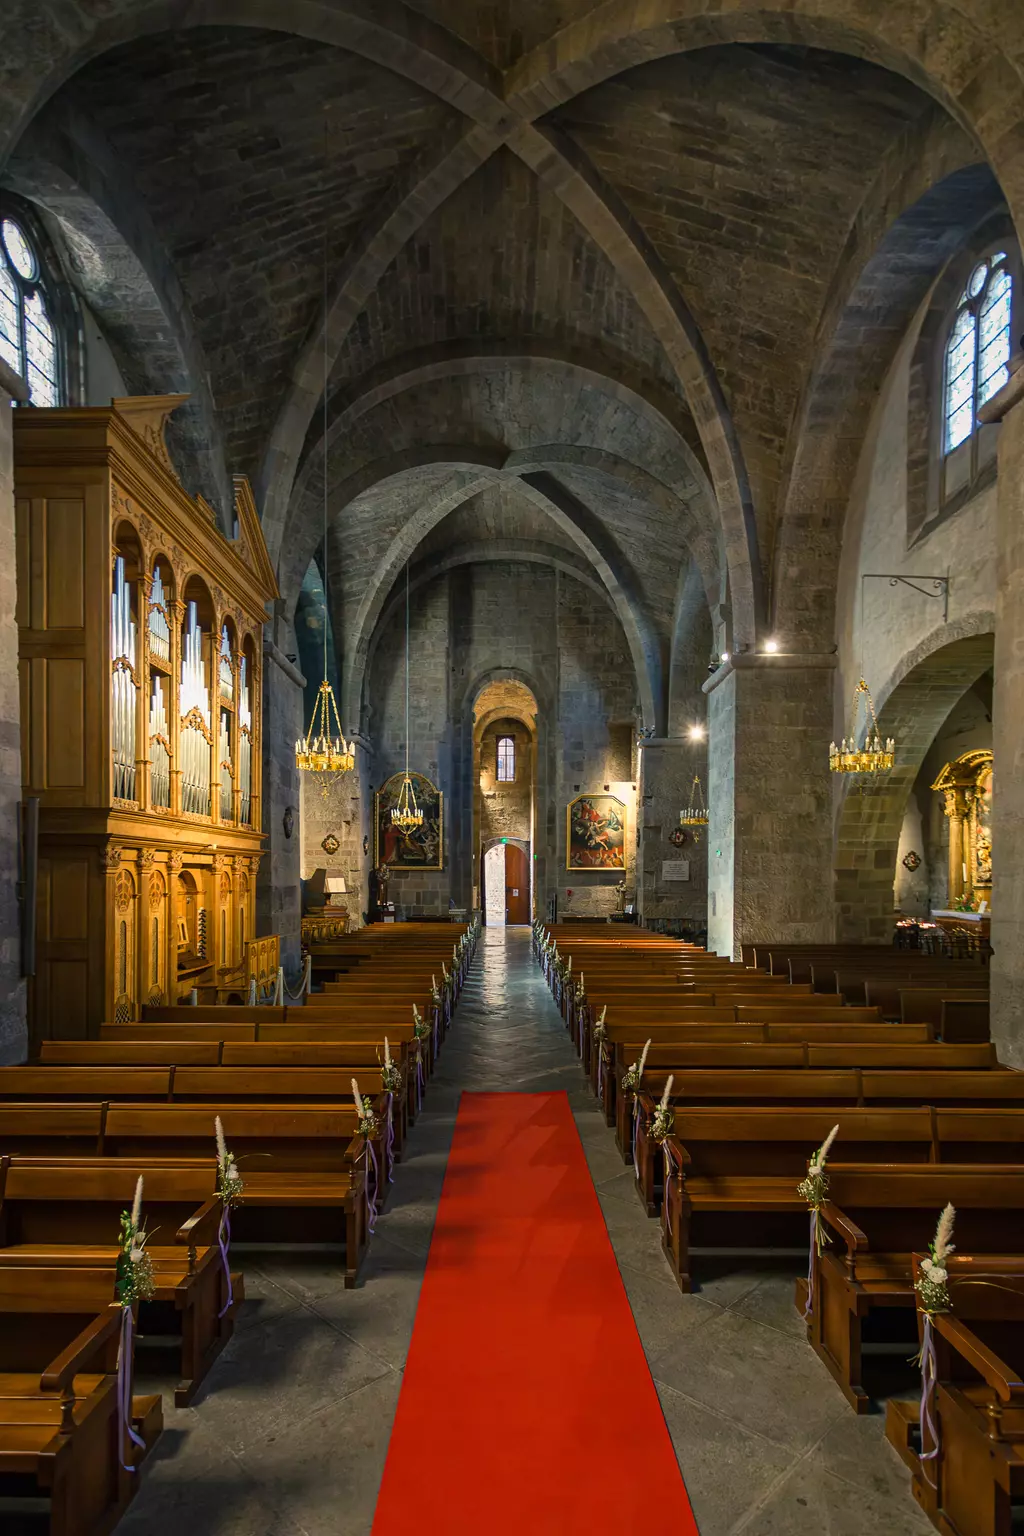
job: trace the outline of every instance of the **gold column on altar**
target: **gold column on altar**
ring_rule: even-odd
[[[979,910],[983,902],[986,910],[990,909],[992,880],[991,805],[993,766],[993,753],[987,749],[976,749],[945,765],[931,788],[943,795],[943,805],[949,828],[948,859],[948,900],[950,908],[960,906],[965,910]]]

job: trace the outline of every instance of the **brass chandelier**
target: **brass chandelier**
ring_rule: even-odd
[[[324,306],[323,361],[323,429],[324,455],[323,478],[323,550],[324,554],[323,677],[307,731],[295,744],[295,760],[298,771],[320,775],[319,784],[322,795],[326,798],[338,775],[354,770],[355,762],[354,747],[343,738],[333,687],[328,679],[328,547],[327,543],[328,523],[327,503],[328,415],[327,282],[327,242],[325,233],[323,298]]]
[[[894,766],[895,741],[891,737],[882,742],[873,701],[866,681],[862,677],[855,688],[852,707],[851,733],[838,748],[834,741],[830,744],[829,765],[833,772],[851,774],[863,774],[889,772]],[[865,702],[866,728],[863,746],[858,748],[857,743],[859,707],[862,696]]]
[[[406,561],[405,621],[405,774],[398,801],[391,811],[391,823],[405,833],[423,825],[424,814],[417,804],[409,768],[409,630],[410,620],[409,591],[409,565]]]
[[[681,826],[706,826],[709,820],[709,816],[699,775],[694,775],[691,788],[690,805],[680,812],[679,822]]]

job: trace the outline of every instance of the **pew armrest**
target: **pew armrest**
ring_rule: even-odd
[[[992,1351],[966,1326],[950,1314],[937,1314],[933,1319],[933,1325],[951,1347],[967,1361],[999,1395],[1007,1404],[1016,1398],[1018,1407],[1024,1403],[1024,1382],[1011,1374],[1006,1364]]]
[[[120,1306],[112,1306],[107,1312],[96,1317],[45,1370],[40,1379],[40,1389],[44,1392],[60,1392],[65,1395],[72,1386],[75,1376],[84,1371],[86,1365],[92,1358],[120,1329]]]
[[[176,1242],[188,1246],[190,1271],[194,1271],[197,1247],[201,1245],[210,1246],[215,1242],[222,1212],[222,1203],[219,1195],[211,1197],[190,1217],[184,1222],[176,1234]]]
[[[678,1156],[679,1161],[684,1168],[692,1163],[692,1158],[684,1145],[677,1137],[673,1135],[668,1138],[672,1143],[673,1152]]]
[[[857,1253],[869,1249],[869,1242],[866,1234],[837,1206],[827,1201],[822,1208],[822,1214],[829,1225],[833,1227],[844,1240],[851,1258],[855,1258]]]

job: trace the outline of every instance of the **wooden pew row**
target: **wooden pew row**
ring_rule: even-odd
[[[245,1185],[243,1202],[232,1215],[233,1238],[242,1242],[331,1243],[342,1247],[345,1287],[355,1286],[368,1241],[370,1220],[368,1177],[379,1199],[386,1189],[381,1143],[360,1137],[354,1107],[304,1103],[264,1104],[228,1103],[216,1107]],[[210,1164],[214,1106],[191,1103],[109,1103],[6,1102],[0,1116],[0,1153],[15,1158],[76,1158],[82,1148],[85,1156],[149,1161],[180,1160]]]
[[[801,1247],[807,1236],[807,1205],[796,1189],[807,1169],[808,1149],[818,1146],[838,1120],[850,1128],[830,1160],[830,1202],[841,1209],[870,1207],[899,1209],[909,1190],[916,1190],[931,1239],[938,1213],[950,1199],[960,1212],[961,1200],[1001,1211],[991,1251],[1005,1251],[1007,1236],[1008,1211],[1024,1211],[1024,1166],[1006,1166],[999,1143],[987,1143],[999,1160],[991,1164],[927,1163],[933,1143],[929,1112],[901,1110],[689,1110],[676,1134],[664,1143],[671,1167],[661,1211],[663,1249],[679,1286],[685,1293],[693,1289],[693,1248],[756,1248]],[[843,1159],[866,1154],[859,1165],[865,1188],[850,1192],[840,1181],[851,1171]],[[926,1246],[921,1221],[905,1228],[915,1247]],[[942,1147],[987,1145],[949,1139]],[[919,1181],[896,1182],[905,1173],[915,1172]],[[956,1115],[958,1111],[935,1111],[937,1116]],[[955,1133],[962,1137],[968,1128],[960,1124]]]
[[[972,1254],[951,1256],[947,1264],[951,1312],[935,1315],[931,1324],[935,1344],[936,1386],[922,1444],[919,1404],[890,1400],[886,1414],[886,1436],[912,1473],[914,1498],[940,1532],[1010,1536],[1014,1521],[1014,1495],[1024,1483],[1024,1441],[1019,1430],[1024,1409],[1024,1261],[1020,1255]],[[923,1336],[924,1321],[918,1297],[918,1336]],[[914,1278],[919,1277],[922,1254],[914,1254]]]
[[[927,1108],[932,1117],[932,1161],[975,1161],[973,1157],[959,1150],[953,1159],[944,1156],[936,1111],[954,1110],[961,1118],[941,1121],[948,1134],[965,1124],[976,1139],[982,1126],[995,1142],[1010,1128],[1005,1159],[1016,1163],[1015,1146],[1020,1123],[1016,1116],[1024,1111],[1024,1074],[1010,1071],[957,1072],[875,1071],[851,1068],[828,1071],[802,1068],[794,1071],[688,1072],[673,1074],[673,1090],[670,1100],[678,1120],[694,1108],[712,1107],[720,1109],[829,1107],[856,1108]],[[656,1215],[661,1206],[663,1163],[659,1147],[650,1134],[651,1120],[668,1078],[658,1072],[635,1099],[635,1117],[623,1127],[625,1159],[634,1161],[636,1191],[649,1216]],[[1014,1116],[1006,1124],[994,1110],[1011,1110]]]
[[[646,1090],[659,1099],[668,1077],[696,1070],[835,1071],[844,1069],[886,1072],[910,1071],[916,1074],[943,1075],[950,1072],[1006,1076],[1008,1069],[999,1067],[993,1046],[949,1046],[941,1044],[852,1043],[743,1045],[720,1045],[704,1042],[695,1044],[661,1043],[650,1047],[644,1079]],[[629,1065],[638,1059],[644,1042],[628,1041],[615,1044],[614,1065],[604,1072],[601,1099],[608,1124],[615,1126],[617,1143],[626,1161],[631,1159],[633,1093],[621,1091],[621,1081]]]
[[[114,1294],[120,1213],[131,1206],[138,1177],[143,1176],[146,1226],[153,1236],[146,1247],[153,1264],[154,1301],[140,1303],[140,1331],[146,1336],[171,1333],[178,1357],[179,1379],[174,1396],[176,1407],[187,1407],[233,1330],[236,1312],[245,1294],[241,1275],[232,1273],[232,1303],[216,1237],[221,1213],[215,1158],[190,1162],[116,1161],[92,1158],[40,1161],[0,1158],[0,1270],[29,1267],[39,1269],[81,1267],[107,1270],[110,1293]]]
[[[949,1201],[956,1209],[957,1246],[972,1255],[974,1273],[986,1271],[986,1256],[1001,1257],[1020,1229],[1024,1182],[1024,1169],[1003,1164],[888,1169],[889,1187],[837,1162],[830,1166],[830,1199],[821,1212],[829,1242],[813,1263],[814,1302],[808,1317],[808,1339],[858,1414],[868,1411],[871,1399],[863,1381],[865,1332],[877,1310],[905,1313],[907,1343],[912,1351],[916,1335],[913,1254],[925,1251],[934,1233],[937,1212]],[[802,1313],[807,1305],[807,1280],[799,1280],[795,1300]]]
[[[225,1105],[241,1103],[300,1105],[306,1103],[352,1105],[352,1079],[384,1123],[390,1108],[394,1156],[397,1160],[408,1136],[407,1095],[404,1085],[389,1107],[379,1068],[291,1067],[284,1070],[274,1067],[68,1067],[54,1065],[38,1067],[0,1067],[0,1105],[7,1100],[138,1102],[149,1100],[179,1103],[209,1103],[210,1124]],[[2,1153],[3,1127],[0,1119],[0,1149]]]
[[[17,1480],[22,1490],[48,1503],[50,1536],[95,1536],[112,1530],[128,1506],[139,1484],[137,1470],[162,1429],[161,1397],[130,1397],[132,1426],[143,1442],[142,1451],[130,1442],[119,1446],[117,1365],[121,1322],[109,1268],[48,1269],[43,1278],[38,1268],[0,1268],[0,1468]]]

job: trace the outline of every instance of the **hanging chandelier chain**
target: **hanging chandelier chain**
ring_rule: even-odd
[[[339,774],[354,770],[355,763],[354,748],[343,736],[335,695],[329,676],[328,467],[328,385],[329,381],[328,298],[329,227],[325,216],[323,240],[322,300],[323,318],[322,345],[323,359],[322,409],[323,423],[322,555],[323,599],[322,621],[323,633],[323,675],[307,733],[295,744],[295,760],[298,770],[318,775],[321,792],[325,797]],[[327,113],[325,109],[324,124],[324,192],[326,201],[329,136]]]
[[[424,816],[417,803],[410,773],[410,606],[410,580],[409,563],[407,559],[405,570],[405,773],[398,801],[391,811],[391,822],[405,833],[423,825]]]

